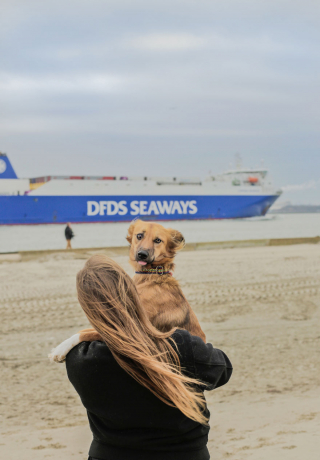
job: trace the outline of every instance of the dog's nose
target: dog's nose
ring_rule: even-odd
[[[139,250],[137,256],[138,256],[138,260],[139,260],[143,261],[147,259],[149,255],[148,251],[144,250]]]

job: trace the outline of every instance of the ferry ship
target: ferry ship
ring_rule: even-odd
[[[0,224],[29,224],[111,222],[130,221],[136,218],[147,220],[175,220],[243,218],[264,216],[282,192],[275,189],[266,169],[243,169],[242,167],[203,179],[195,177],[186,178],[180,177],[80,176],[47,176],[28,179],[19,179],[16,174],[7,155],[2,153],[0,157]]]

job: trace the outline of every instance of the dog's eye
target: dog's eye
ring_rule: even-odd
[[[143,234],[141,233],[136,235],[138,240],[141,240],[143,238]]]
[[[158,244],[162,242],[162,240],[158,238],[157,238],[153,241]]]

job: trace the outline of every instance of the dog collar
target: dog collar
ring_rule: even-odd
[[[164,271],[164,267],[162,266],[158,266],[155,268],[149,268],[151,269],[146,268],[142,268],[142,270],[141,271],[137,271],[134,273],[139,274],[156,274],[161,276],[167,274],[171,275],[172,277],[172,273],[169,271]]]

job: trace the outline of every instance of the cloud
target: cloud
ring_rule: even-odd
[[[124,46],[141,51],[170,52],[182,52],[196,50],[206,49],[210,51],[231,53],[233,54],[240,53],[256,53],[270,55],[288,55],[296,54],[304,50],[303,46],[297,44],[279,37],[278,39],[271,37],[264,33],[243,37],[240,33],[230,32],[193,35],[182,31],[174,33],[159,33],[140,35],[124,41]]]
[[[150,34],[137,37],[131,40],[128,44],[134,48],[145,50],[156,51],[181,51],[198,49],[204,47],[206,44],[206,40],[205,38],[186,33],[159,33],[157,34]]]
[[[33,92],[40,93],[44,92],[49,93],[88,93],[108,93],[117,91],[126,84],[126,79],[123,77],[105,74],[92,73],[85,75],[58,75],[30,76],[32,77],[7,74],[0,74],[0,91],[6,93],[10,92],[15,94],[18,93],[28,93]]]

